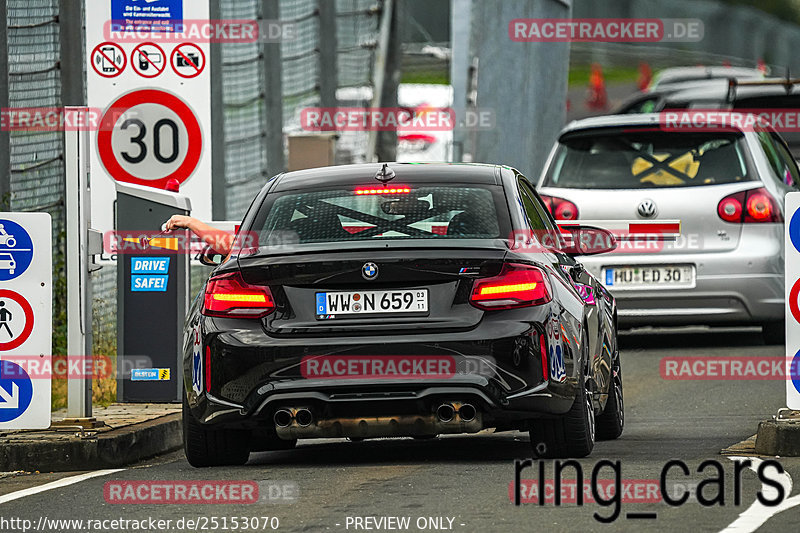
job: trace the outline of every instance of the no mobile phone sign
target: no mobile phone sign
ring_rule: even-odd
[[[180,183],[185,182],[196,171],[203,149],[202,131],[196,114],[186,102],[174,94],[159,89],[142,89],[125,94],[113,102],[104,113],[97,139],[99,159],[113,180],[164,189],[169,180],[175,179]]]

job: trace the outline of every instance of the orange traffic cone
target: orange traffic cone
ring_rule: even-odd
[[[639,77],[637,81],[637,85],[640,90],[645,90],[649,85],[652,79],[652,71],[648,63],[644,62],[640,62],[639,67]]]
[[[591,66],[591,72],[589,80],[589,85],[586,105],[589,109],[598,110],[603,110],[607,109],[607,96],[602,68],[599,64],[596,63]]]

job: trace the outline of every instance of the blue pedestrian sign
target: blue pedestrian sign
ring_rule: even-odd
[[[31,263],[33,258],[33,243],[31,238],[27,232],[22,226],[11,220],[0,218],[0,281],[10,281],[20,276],[27,270]]]
[[[33,398],[33,386],[30,378],[28,374],[22,367],[11,361],[4,360],[0,362],[0,422],[8,422],[19,418],[29,407]]]

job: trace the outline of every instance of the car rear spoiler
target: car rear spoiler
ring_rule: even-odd
[[[791,93],[793,86],[800,83],[800,78],[791,78],[787,72],[787,77],[783,79],[751,80],[739,80],[732,77],[728,78],[728,91],[726,97],[726,102],[731,103],[735,101],[737,87],[744,86],[756,87],[763,86],[783,86],[787,94]]]

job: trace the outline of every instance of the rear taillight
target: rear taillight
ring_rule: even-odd
[[[718,215],[724,221],[732,223],[753,223],[768,222],[775,223],[784,222],[776,201],[765,188],[760,188],[736,193],[723,198],[718,205]]]
[[[476,280],[473,289],[470,299],[471,304],[479,308],[488,310],[499,309],[508,309],[543,304],[552,300],[549,284],[543,271],[535,267],[516,264],[506,264],[498,276]]]
[[[575,204],[567,200],[561,198],[541,195],[543,200],[548,209],[556,220],[578,220],[578,209]]]
[[[267,286],[251,285],[244,282],[240,273],[238,272],[210,279],[207,283],[202,314],[209,316],[233,318],[260,318],[267,315],[275,309],[274,301],[270,290]]]

